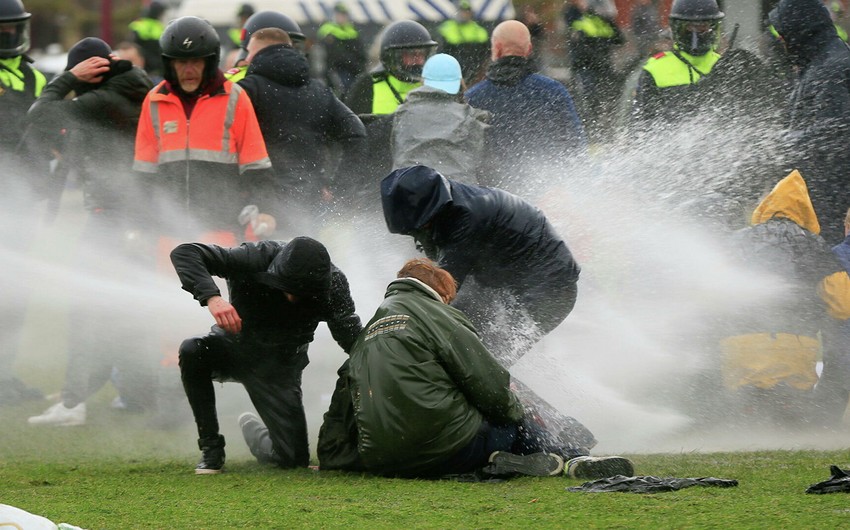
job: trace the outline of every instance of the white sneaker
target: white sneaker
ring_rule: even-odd
[[[72,408],[68,408],[61,402],[49,407],[43,414],[28,418],[28,423],[34,425],[73,426],[84,425],[86,421],[86,403],[81,403]]]

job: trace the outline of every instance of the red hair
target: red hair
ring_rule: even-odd
[[[398,278],[414,278],[424,283],[436,291],[443,301],[447,304],[454,300],[457,294],[457,286],[455,280],[449,272],[441,268],[433,261],[423,258],[412,259],[405,263],[397,275]]]

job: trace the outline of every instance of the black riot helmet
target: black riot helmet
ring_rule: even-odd
[[[26,11],[21,0],[0,0],[0,58],[11,58],[19,56],[27,52],[30,47],[30,13]]]
[[[306,38],[300,27],[293,19],[282,13],[270,10],[256,12],[250,16],[246,21],[242,29],[241,40],[241,45],[242,51],[238,59],[241,60],[247,57],[247,46],[253,33],[264,28],[277,28],[286,32],[292,41],[293,47],[303,52],[304,51]]]
[[[709,52],[716,45],[719,35],[719,25],[725,15],[719,8],[716,0],[674,0],[669,17],[674,43],[678,49],[694,56],[700,56]]]
[[[160,39],[164,69],[164,77],[172,86],[176,86],[177,80],[171,62],[175,59],[205,58],[204,82],[210,81],[218,67],[220,55],[220,40],[216,31],[208,21],[194,16],[184,16],[171,21],[165,29]]]
[[[410,20],[402,20],[390,24],[383,32],[380,43],[380,59],[385,69],[392,75],[404,82],[421,82],[422,70],[425,60],[435,52],[437,45],[426,28],[417,22]]]
[[[161,18],[166,11],[166,7],[163,3],[156,0],[152,0],[148,6],[146,10],[146,14],[147,18],[155,19],[157,20]]]

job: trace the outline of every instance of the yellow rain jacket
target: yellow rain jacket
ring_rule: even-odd
[[[721,340],[723,382],[726,387],[733,390],[745,386],[767,389],[782,383],[802,391],[811,390],[818,380],[815,365],[822,355],[821,330],[834,324],[829,315],[839,311],[850,315],[850,280],[841,269],[826,243],[819,236],[820,226],[809,196],[806,184],[801,174],[795,170],[777,184],[752,213],[751,226],[739,232],[741,247],[747,254],[747,264],[765,267],[789,283],[792,302],[767,300],[758,309],[739,316],[736,324],[745,332]],[[845,275],[841,281],[832,277],[841,273]]]

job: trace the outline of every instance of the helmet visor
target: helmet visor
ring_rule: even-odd
[[[21,20],[17,21],[0,23],[0,57],[15,57],[24,53],[29,49],[30,38],[29,35],[29,20]]]
[[[436,46],[429,45],[417,47],[399,48],[388,50],[389,62],[386,66],[390,73],[399,79],[406,82],[421,82],[423,67],[428,58],[432,56],[436,50]]]
[[[695,56],[703,55],[711,51],[717,42],[719,23],[718,21],[691,21],[675,20],[673,22],[674,40],[680,50]]]

